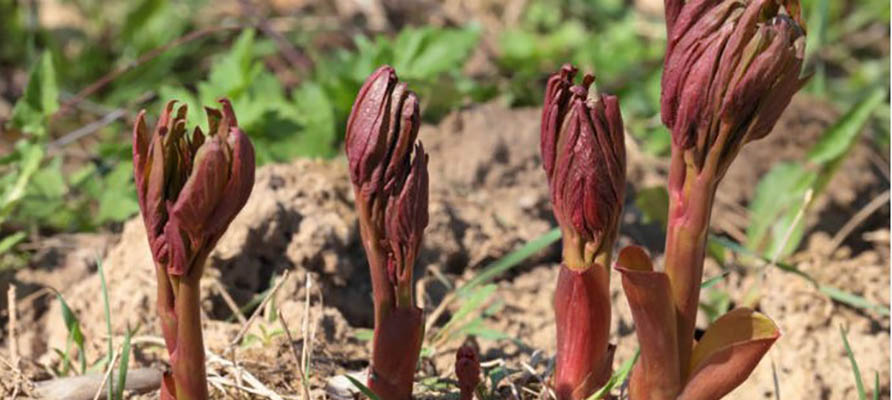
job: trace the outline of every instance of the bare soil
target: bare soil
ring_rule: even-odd
[[[343,158],[331,160],[303,160],[260,168],[252,197],[216,247],[202,282],[206,345],[211,353],[233,360],[270,390],[283,396],[301,395],[297,358],[306,350],[311,363],[310,391],[313,398],[331,398],[338,388],[332,377],[365,369],[371,345],[356,336],[371,325],[371,290],[352,205],[353,196]],[[429,315],[454,286],[468,280],[483,267],[555,226],[538,154],[538,110],[506,109],[497,104],[484,104],[453,113],[435,126],[423,126],[420,137],[431,155],[431,218],[417,268],[419,300]],[[59,366],[60,358],[54,349],[65,349],[67,333],[58,301],[46,287],[58,289],[78,317],[87,341],[86,357],[92,362],[106,354],[106,322],[95,258],[102,258],[108,285],[112,327],[117,345],[128,328],[136,332],[130,366],[165,368],[166,351],[157,345],[159,334],[154,315],[154,275],[141,220],[135,218],[125,224],[120,235],[76,235],[49,244],[31,268],[0,276],[0,290],[12,283],[18,288],[16,342],[22,360],[21,377],[5,365],[0,368],[0,394],[10,397],[16,382],[50,379],[47,366]],[[780,325],[783,335],[749,379],[727,398],[736,399],[848,399],[856,397],[854,378],[838,331],[844,327],[869,388],[877,371],[884,398],[889,398],[889,318],[831,301],[807,281],[776,269],[758,271],[731,257],[729,277],[712,289],[728,292],[734,305],[743,303],[753,287],[760,285],[757,306]],[[822,283],[863,296],[872,303],[889,305],[889,210],[888,205],[862,223],[837,250],[827,248],[832,236],[861,207],[889,187],[887,161],[865,145],[858,145],[808,217],[807,241],[790,260]],[[511,340],[472,339],[488,369],[501,365],[515,372],[499,384],[500,397],[536,398],[548,376],[555,343],[551,301],[560,251],[555,243],[497,279],[498,290],[489,302],[497,311],[484,320],[487,327],[511,336]],[[835,116],[832,108],[799,95],[769,138],[746,147],[726,177],[714,216],[714,232],[737,238],[747,225],[746,205],[760,176],[777,160],[797,160]],[[662,249],[662,228],[642,222],[642,213],[634,205],[635,191],[665,183],[665,161],[641,153],[629,139],[629,180],[621,244],[641,243],[658,259]],[[615,368],[632,356],[635,347],[634,324],[614,273],[612,339],[617,345]],[[451,364],[460,338],[428,343],[431,352],[423,360],[418,381],[431,377],[454,379]],[[288,272],[272,301],[248,330],[247,341],[231,346],[247,317],[226,304],[226,297],[243,306],[272,287]],[[218,362],[209,366],[210,375],[235,382],[241,378]],[[443,398],[445,392],[419,383],[418,398]],[[434,336],[459,305],[454,303],[433,325],[428,336]],[[236,396],[237,388],[213,389],[215,399]],[[10,360],[8,331],[4,330],[1,357]],[[710,260],[705,275],[714,277],[722,271]],[[130,398],[157,398],[156,392]]]

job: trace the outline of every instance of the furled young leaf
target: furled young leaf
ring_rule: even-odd
[[[688,372],[688,380],[678,400],[718,400],[735,388],[747,378],[771,346],[780,336],[780,331],[773,321],[761,314],[746,308],[738,308],[727,313],[710,325],[702,337],[694,347]]]
[[[59,108],[58,97],[59,93],[56,80],[56,75],[51,54],[45,51],[32,66],[29,75],[29,79],[23,95],[15,104],[10,121],[13,127],[25,133],[32,134],[41,138],[47,134],[47,125],[49,117]]]

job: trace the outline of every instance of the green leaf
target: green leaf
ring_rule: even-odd
[[[636,195],[635,202],[636,207],[641,210],[645,223],[657,223],[665,229],[668,222],[668,213],[669,197],[666,188],[662,186],[656,186],[639,190]]]
[[[335,155],[335,143],[337,136],[335,129],[335,118],[333,105],[320,85],[310,82],[301,85],[295,92],[293,98],[299,112],[298,121],[302,124],[298,144],[295,149],[297,155],[319,157],[329,157]]]
[[[250,85],[253,80],[263,69],[263,65],[255,59],[253,51],[255,33],[253,29],[245,29],[232,46],[229,52],[218,59],[213,65],[210,71],[207,84],[204,88],[199,85],[199,91],[204,102],[209,103],[214,101],[219,97],[238,98]]]
[[[21,154],[18,171],[18,176],[13,185],[5,190],[0,197],[0,223],[4,222],[24,196],[27,188],[32,177],[37,171],[43,158],[44,152],[41,146],[35,145],[27,145],[17,149]]]
[[[479,36],[479,29],[475,28],[456,29],[424,27],[419,29],[411,28],[402,30],[394,42],[394,56],[393,65],[403,79],[414,80],[430,80],[446,72],[460,69],[462,65],[476,46]]]
[[[485,267],[469,281],[456,290],[456,295],[461,296],[466,295],[476,287],[486,283],[506,272],[529,257],[559,240],[561,236],[561,232],[559,228],[555,228],[546,233],[528,242],[518,249],[510,253],[491,264]]]
[[[491,297],[495,293],[497,286],[493,284],[489,284],[475,289],[469,292],[465,292],[461,295],[465,300],[449,321],[443,327],[438,333],[437,338],[447,333],[469,315],[473,312],[479,312],[485,301]]]
[[[15,245],[24,240],[27,236],[26,232],[16,232],[10,235],[0,239],[0,255],[12,249]]]
[[[866,400],[866,394],[861,375],[859,366],[858,365],[848,341],[847,336],[847,332],[840,325],[840,332],[844,345],[847,355],[852,366],[854,376],[859,400]]]
[[[371,341],[374,336],[374,332],[372,329],[362,328],[358,328],[353,330],[353,337],[361,341]]]
[[[65,301],[61,293],[57,291],[56,294],[61,306],[61,310],[64,322],[69,334],[67,340],[70,344],[71,340],[77,345],[79,352],[80,368],[82,374],[86,372],[86,357],[84,351],[84,337],[77,317]],[[65,354],[65,358],[68,359],[68,353],[66,350]]]
[[[378,396],[373,392],[366,386],[348,374],[343,375],[361,392],[371,400],[379,400]]]
[[[140,210],[136,198],[135,187],[132,180],[132,162],[128,161],[118,163],[108,175],[104,177],[105,189],[100,194],[98,199],[99,203],[98,212],[96,216],[97,224],[100,224],[111,221],[124,221]]]
[[[727,272],[726,272],[719,275],[713,277],[706,280],[701,283],[701,289],[706,289],[710,288],[719,282],[720,282],[726,278],[728,274]]]
[[[778,261],[775,266],[786,272],[790,272],[807,280],[813,285],[822,293],[828,296],[832,300],[857,308],[876,312],[882,315],[889,315],[889,307],[875,304],[859,296],[828,285],[820,284],[811,276],[792,265]],[[723,238],[710,235],[709,240],[717,243],[737,253],[757,258],[767,265],[770,264],[770,260],[738,244]]]
[[[826,164],[845,156],[849,152],[872,113],[886,99],[886,88],[877,88],[865,98],[854,105],[822,135],[818,142],[810,150],[806,158],[811,162],[817,164]]]
[[[754,198],[749,207],[751,215],[750,225],[747,230],[747,247],[757,251],[770,258],[779,251],[779,247],[784,245],[784,240],[796,216],[805,205],[804,199],[808,189],[812,188],[817,179],[817,173],[804,169],[801,164],[791,163],[778,163],[758,183]],[[797,248],[804,232],[804,218],[800,218],[789,237],[781,255],[788,255]]]
[[[856,104],[824,133],[808,154],[809,167],[794,163],[780,163],[772,168],[760,181],[756,189],[756,194],[749,208],[752,216],[751,224],[747,230],[747,244],[749,248],[756,250],[769,257],[777,254],[782,257],[790,254],[797,248],[804,234],[804,218],[800,218],[796,226],[792,226],[798,214],[807,210],[811,203],[804,201],[806,193],[811,189],[814,198],[820,195],[856,142],[859,135],[874,109],[882,103],[886,96],[885,89],[877,89],[864,99]],[[786,232],[790,232],[788,240]]]
[[[32,134],[38,137],[44,137],[47,133],[47,125],[49,117],[59,109],[58,97],[59,93],[51,53],[46,50],[31,68],[27,85],[22,97],[17,101],[13,109],[10,121],[13,127],[25,133]]]
[[[128,329],[125,336],[119,363],[119,366],[117,383],[114,394],[112,398],[114,400],[123,400],[124,398],[123,394],[126,386],[127,373],[128,369],[130,352],[132,332]]]

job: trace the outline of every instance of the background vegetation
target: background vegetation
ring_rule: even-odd
[[[277,0],[268,3],[152,0],[114,2],[98,0],[0,1],[0,269],[23,267],[41,238],[63,232],[114,230],[138,211],[131,177],[130,126],[137,111],[145,107],[154,118],[167,98],[188,102],[192,122],[204,123],[200,108],[225,95],[233,100],[241,124],[256,143],[259,163],[284,162],[299,157],[337,157],[347,114],[361,82],[378,64],[389,63],[422,95],[425,120],[436,121],[453,109],[492,100],[513,107],[538,105],[546,76],[567,61],[597,74],[599,89],[620,95],[628,129],[647,152],[665,157],[670,138],[658,119],[659,85],[665,36],[659,0],[587,0],[488,2],[479,14],[452,15],[435,3],[425,10],[343,11],[342,2]],[[755,199],[750,247],[769,254],[777,250],[765,244],[772,232],[787,232],[777,221],[793,224],[799,203],[808,189],[819,192],[862,130],[886,154],[889,146],[889,2],[885,0],[843,1],[803,0],[809,27],[809,70],[815,74],[805,92],[836,107],[845,116],[810,154],[808,162],[820,169],[781,164],[763,180],[764,192],[779,187],[794,188],[783,204]],[[493,23],[488,13],[513,15]]]

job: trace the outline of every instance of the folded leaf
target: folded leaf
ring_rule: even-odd
[[[681,379],[677,344],[676,319],[669,279],[665,273],[654,271],[649,257],[642,247],[628,246],[620,252],[615,267],[622,275],[622,284],[632,312],[636,327],[636,333],[641,349],[640,361],[632,373],[630,388],[631,398],[645,399],[674,399],[679,392]]]
[[[747,378],[771,346],[780,336],[779,328],[766,316],[747,308],[738,308],[727,313],[712,324],[694,348],[691,360],[689,380],[678,400],[708,400],[719,399],[729,393]]]

